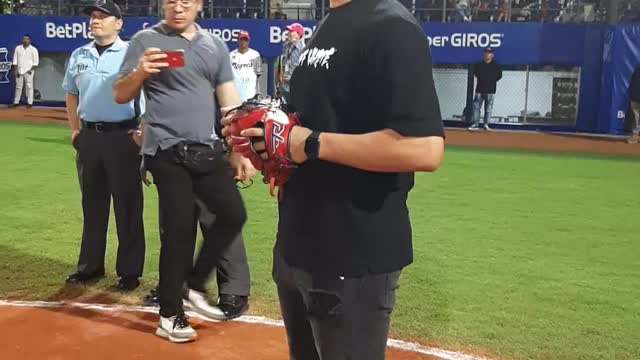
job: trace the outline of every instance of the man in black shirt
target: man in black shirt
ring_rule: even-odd
[[[489,130],[489,120],[491,116],[496,89],[497,82],[502,78],[502,71],[498,64],[494,61],[494,57],[492,49],[488,48],[484,50],[483,60],[474,65],[474,74],[477,79],[477,83],[473,105],[473,125],[468,129],[473,130],[479,129],[480,117],[480,109],[484,101],[484,129]]]
[[[634,125],[631,136],[627,140],[628,143],[638,143],[639,139],[640,127],[640,67],[634,71],[630,80],[628,93],[629,95],[631,109],[633,113],[634,119]]]
[[[277,239],[274,254],[273,276],[276,283],[292,359],[375,360],[384,358],[390,320],[401,270],[413,261],[411,225],[406,200],[414,182],[414,171],[435,171],[440,165],[444,151],[444,131],[432,73],[431,55],[426,35],[408,10],[395,0],[331,0],[329,13],[319,25],[303,53],[291,79],[291,104],[300,115],[302,125],[291,128],[289,142],[292,159],[300,165],[281,190]],[[263,136],[263,129],[245,129],[242,136]],[[263,142],[254,145],[257,151],[265,148]],[[229,136],[229,127],[224,127],[222,135]]]

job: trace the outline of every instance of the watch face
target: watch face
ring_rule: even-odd
[[[319,143],[318,138],[319,134],[314,132],[306,139],[305,146],[305,152],[308,158],[311,159],[316,159],[318,155],[319,149]]]

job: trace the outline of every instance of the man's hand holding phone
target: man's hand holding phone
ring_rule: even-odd
[[[182,50],[173,50],[171,51],[162,51],[166,56],[167,57],[162,60],[158,60],[168,63],[170,68],[175,68],[182,67],[185,65],[184,58],[184,51]]]
[[[147,78],[154,74],[159,73],[164,68],[184,66],[184,52],[180,50],[176,51],[166,51],[156,48],[147,48],[140,59],[137,69],[139,71]]]

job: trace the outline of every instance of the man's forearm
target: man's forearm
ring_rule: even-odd
[[[234,107],[239,106],[242,102],[237,90],[236,86],[234,81],[229,81],[224,83],[217,86],[215,92],[218,104],[222,112],[222,116],[225,116],[226,111],[227,111]]]
[[[443,138],[435,136],[431,137],[404,137],[392,130],[388,129],[364,134],[355,135],[347,134],[322,133],[320,137],[320,146],[319,159],[368,171],[388,172],[435,171],[440,164],[444,150],[444,143]]]
[[[77,95],[66,93],[66,107],[69,125],[72,132],[80,130],[80,120],[77,114],[78,101],[78,97]]]
[[[145,77],[142,71],[133,71],[117,80],[114,84],[114,89],[113,93],[114,99],[117,103],[122,104],[126,103],[132,100],[139,94],[142,89],[145,79]]]

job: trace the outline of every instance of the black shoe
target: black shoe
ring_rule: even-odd
[[[10,104],[9,103],[8,108],[13,108],[18,106],[18,104]]]
[[[119,277],[118,281],[115,283],[114,288],[121,291],[131,291],[135,289],[140,285],[140,281],[139,281],[137,276],[122,276],[124,277]]]
[[[245,313],[249,308],[248,297],[246,296],[231,295],[225,294],[220,294],[220,297],[217,306],[225,315],[228,320],[230,320],[239,317]]]
[[[68,276],[65,283],[74,284],[84,284],[96,282],[103,277],[105,273],[103,269],[102,271],[98,271],[90,273],[80,272],[78,271]]]
[[[143,303],[145,306],[149,306],[158,307],[159,305],[159,295],[158,286],[157,286],[153,288],[152,288],[148,294],[143,298]]]
[[[29,104],[25,107],[28,109],[32,108],[32,106],[33,105]]]

